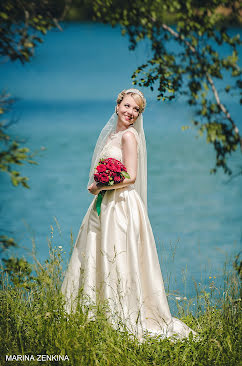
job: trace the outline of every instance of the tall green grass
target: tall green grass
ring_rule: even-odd
[[[10,364],[6,359],[6,355],[33,355],[36,359],[29,361],[13,360],[10,365],[40,365],[36,355],[67,355],[69,360],[41,361],[45,365],[67,365],[80,366],[103,365],[117,366],[160,365],[164,366],[201,365],[207,366],[212,365],[239,365],[241,360],[242,331],[240,291],[240,280],[238,270],[226,273],[224,287],[220,289],[216,288],[212,280],[208,288],[197,287],[196,299],[186,300],[178,303],[178,317],[200,334],[198,342],[191,338],[172,342],[168,339],[162,340],[158,338],[148,337],[141,343],[136,338],[131,336],[124,328],[114,329],[107,318],[106,304],[100,302],[91,309],[86,306],[78,306],[75,313],[67,314],[64,309],[64,299],[60,290],[63,278],[63,251],[61,247],[53,247],[50,240],[50,252],[49,257],[42,265],[35,257],[35,262],[32,272],[19,273],[2,270],[0,296],[0,333],[1,365]],[[95,320],[89,316],[90,312],[95,312]],[[196,303],[195,311],[191,304]],[[83,296],[80,292],[80,304]]]

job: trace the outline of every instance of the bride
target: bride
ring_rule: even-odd
[[[91,165],[88,188],[89,192],[95,196],[83,220],[64,279],[61,290],[65,296],[67,313],[75,308],[80,288],[92,304],[99,298],[108,301],[112,322],[116,323],[114,319],[121,319],[128,329],[140,339],[146,334],[182,338],[187,337],[190,332],[197,334],[181,321],[171,316],[166,296],[155,243],[147,212],[147,156],[142,113],[147,102],[139,89],[128,89],[121,92],[118,96],[115,112],[102,130],[97,142],[94,152]],[[122,162],[126,167],[130,177],[112,186],[98,186],[94,180],[94,172],[100,158],[114,158]],[[100,217],[96,209],[97,195],[102,190],[106,191],[102,200]]]

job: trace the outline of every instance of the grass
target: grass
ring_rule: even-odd
[[[62,355],[63,359],[46,360],[41,364],[48,365],[66,365],[81,366],[104,365],[117,366],[160,365],[164,366],[201,365],[207,366],[212,365],[239,365],[241,360],[242,330],[240,292],[240,279],[237,271],[226,272],[224,287],[217,290],[214,285],[197,289],[195,313],[190,311],[191,303],[194,303],[194,299],[183,301],[182,306],[178,304],[178,317],[193,329],[199,333],[199,341],[194,341],[193,337],[180,341],[172,342],[168,339],[164,340],[148,337],[141,343],[136,338],[129,335],[125,328],[113,329],[106,316],[106,304],[99,303],[91,308],[83,305],[78,306],[75,313],[67,314],[64,309],[64,300],[60,290],[63,278],[62,259],[64,253],[61,247],[52,247],[50,242],[50,256],[42,265],[36,258],[32,273],[27,272],[20,275],[10,271],[6,272],[3,267],[0,294],[0,331],[1,365],[10,364],[6,359],[6,355],[33,355],[36,359],[29,361],[13,360],[10,365],[40,365],[36,355]],[[95,320],[89,316],[90,312],[95,313]],[[84,296],[80,292],[80,304]],[[63,360],[66,354],[69,360]]]

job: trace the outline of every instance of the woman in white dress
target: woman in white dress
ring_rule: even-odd
[[[192,330],[181,321],[171,316],[163,283],[155,242],[147,212],[147,156],[142,113],[146,105],[146,101],[142,93],[137,89],[124,90],[118,95],[116,110],[100,134],[93,154],[88,187],[89,192],[95,196],[83,220],[64,279],[62,286],[62,291],[66,299],[66,309],[68,313],[75,308],[80,288],[90,303],[95,303],[98,299],[107,300],[111,312],[110,319],[114,325],[117,318],[121,319],[128,329],[140,339],[147,333],[151,335],[160,335],[164,337],[174,336],[180,338],[187,337]],[[122,162],[127,168],[130,178],[111,186],[98,186],[93,178],[95,168],[101,158],[114,158]],[[106,191],[102,200],[100,217],[96,209],[97,195],[102,190]]]

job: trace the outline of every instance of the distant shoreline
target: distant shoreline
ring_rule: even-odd
[[[88,7],[84,5],[83,6],[75,7],[71,7],[69,10],[66,14],[63,20],[69,22],[85,22],[98,23],[100,22],[95,22],[93,19],[94,14],[91,8]],[[225,16],[226,17],[226,21],[222,20],[222,24],[229,27],[242,27],[242,11],[241,9],[237,18],[235,22],[235,17],[231,14],[233,14],[233,9],[220,6],[217,9],[217,13]],[[173,14],[169,14],[167,13],[164,17],[163,22],[170,25],[175,24],[176,24],[176,16]],[[221,22],[218,22],[217,25],[221,25]]]

